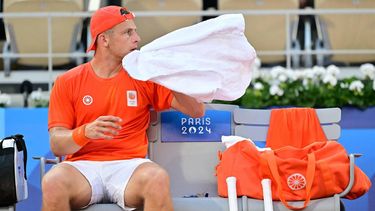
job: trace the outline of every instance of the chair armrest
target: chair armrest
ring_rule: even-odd
[[[355,174],[354,175],[355,165],[355,158],[358,157],[362,156],[362,154],[358,154],[357,153],[353,154],[349,154],[350,164],[349,170],[350,169],[349,173],[350,177],[348,185],[345,190],[341,193],[340,192],[339,197],[343,197],[349,193],[352,188],[354,184]]]
[[[45,168],[46,164],[56,164],[60,162],[61,162],[62,158],[61,157],[57,157],[53,159],[46,159],[45,157],[41,156],[42,157],[34,156],[33,155],[33,159],[41,161],[40,162],[40,182],[42,182],[42,179],[45,174]]]

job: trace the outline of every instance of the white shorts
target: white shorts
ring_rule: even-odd
[[[134,171],[137,167],[143,163],[148,162],[153,162],[148,159],[137,158],[128,160],[104,161],[73,161],[75,162],[66,161],[62,162],[70,165],[74,167],[82,173],[88,181],[91,187],[92,191],[91,199],[89,205],[96,203],[116,203],[125,210],[133,210],[136,208],[130,208],[125,206],[124,197],[124,192],[128,182]]]

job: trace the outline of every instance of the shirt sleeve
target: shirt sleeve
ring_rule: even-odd
[[[74,109],[72,97],[71,89],[69,89],[69,84],[63,79],[65,78],[58,77],[55,82],[51,92],[50,99],[48,115],[48,129],[55,127],[64,127],[70,129],[72,129],[74,125]]]
[[[153,92],[152,99],[152,104],[153,108],[157,111],[165,110],[171,108],[171,104],[174,96],[173,97],[172,91],[165,87],[161,85],[159,85],[155,83],[151,83],[152,87],[152,94]]]

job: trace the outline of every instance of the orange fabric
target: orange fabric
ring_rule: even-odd
[[[136,80],[131,78],[126,71],[122,69],[115,77],[107,79],[100,78],[94,73],[90,64],[86,63],[71,70],[58,77],[53,87],[50,98],[48,128],[57,127],[64,127],[69,129],[73,129],[85,124],[93,121],[102,115],[114,115],[122,118],[122,128],[117,136],[112,140],[91,140],[78,151],[72,155],[68,155],[66,159],[71,161],[76,160],[115,160],[145,157],[147,153],[147,145],[148,143],[146,131],[149,125],[150,118],[149,111],[152,106],[156,111],[170,108],[171,103],[173,96],[170,90],[152,82],[145,82]]]
[[[311,192],[312,186],[314,179],[316,167],[316,159],[314,153],[307,154],[307,164],[305,178],[306,183],[304,183],[304,180],[299,180],[304,177],[294,174],[287,178],[287,181],[289,188],[291,187],[295,189],[304,186],[305,190],[305,195],[303,199],[305,200],[304,204],[299,207],[293,206],[288,204],[285,198],[280,174],[279,175],[277,163],[275,155],[273,151],[267,151],[263,154],[266,159],[271,173],[273,178],[276,183],[277,191],[280,199],[287,208],[294,210],[301,210],[307,207],[311,199],[312,194]]]
[[[82,146],[86,145],[90,140],[91,139],[88,139],[85,135],[85,130],[86,124],[85,124],[83,125],[82,125],[74,129],[72,133],[72,137],[74,141],[77,145]]]
[[[270,124],[268,131],[266,142],[266,146],[273,149],[277,149],[284,146],[293,146],[299,148],[304,147],[314,142],[321,141],[328,141],[320,125],[320,123],[315,111],[313,108],[285,108],[283,109],[274,109],[271,111]]]
[[[316,142],[302,148],[298,148],[290,146],[283,147],[272,151],[259,152],[252,143],[245,141],[241,141],[232,146],[222,153],[220,161],[216,169],[218,184],[218,194],[223,197],[229,196],[227,192],[226,177],[233,176],[237,178],[237,195],[241,196],[245,195],[252,198],[263,199],[261,180],[269,177],[272,181],[272,196],[273,200],[280,200],[284,201],[286,206],[292,209],[298,210],[304,207],[292,207],[287,204],[286,200],[306,200],[305,206],[307,206],[309,200],[331,196],[337,193],[341,193],[346,187],[349,181],[349,159],[345,150],[337,141],[320,142]],[[371,183],[368,178],[359,168],[355,167],[355,180],[353,188],[345,198],[354,199],[360,197],[369,190]],[[324,178],[332,181],[322,181]],[[327,178],[327,174],[332,175]]]

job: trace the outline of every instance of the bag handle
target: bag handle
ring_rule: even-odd
[[[27,149],[25,141],[23,138],[24,136],[20,134],[15,134],[17,135],[10,136],[16,141],[17,151],[19,151],[23,150],[23,154],[24,168],[24,178],[27,179],[26,167],[27,165]]]
[[[273,150],[266,150],[265,153],[266,159],[272,175],[275,180],[277,185],[277,189],[279,196],[280,199],[285,206],[290,209],[295,210],[301,210],[305,208],[306,208],[310,201],[312,195],[311,190],[314,178],[316,166],[316,163],[315,154],[313,153],[308,154],[308,162],[306,174],[306,198],[304,203],[302,207],[298,207],[290,205],[288,203],[285,199],[284,194],[282,188],[281,179],[278,171],[276,159]]]

